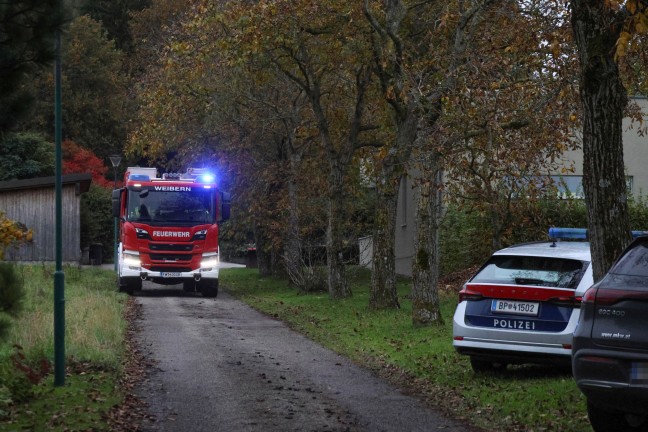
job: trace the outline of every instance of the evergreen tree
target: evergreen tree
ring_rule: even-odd
[[[106,163],[109,154],[120,153],[122,144],[126,139],[126,131],[130,110],[128,100],[128,84],[126,75],[121,72],[123,55],[108,38],[100,23],[87,16],[80,16],[69,22],[62,43],[61,55],[63,74],[61,81],[63,99],[63,138],[91,151]],[[46,136],[53,136],[54,94],[52,90],[53,70],[44,70],[34,76],[31,86],[41,95],[35,104],[29,118],[20,123],[21,130],[38,131]]]
[[[94,19],[101,22],[108,33],[109,38],[114,41],[118,49],[128,53],[133,52],[133,44],[130,26],[131,13],[140,11],[150,6],[151,0],[92,0],[86,2],[81,8],[82,12],[89,15]]]
[[[0,137],[0,181],[16,179],[26,179],[30,178],[54,175],[54,146],[45,140],[41,135],[33,133],[11,133]]]
[[[54,37],[56,30],[60,28],[65,20],[65,9],[63,0],[14,0],[0,3],[0,77],[0,133],[7,131],[23,116],[27,113],[34,96],[24,86],[29,76],[37,67],[49,64],[54,58]]]

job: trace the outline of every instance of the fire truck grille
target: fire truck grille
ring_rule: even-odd
[[[190,268],[186,267],[180,267],[160,266],[153,266],[149,269],[154,272],[190,272],[191,270]]]
[[[193,244],[167,244],[153,243],[149,243],[150,250],[161,251],[191,251],[193,248]]]
[[[192,257],[191,255],[179,254],[150,254],[151,260],[154,261],[190,261]]]

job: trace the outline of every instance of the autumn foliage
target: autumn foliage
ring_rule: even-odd
[[[103,163],[92,151],[82,147],[69,140],[65,140],[62,145],[63,155],[63,174],[84,173],[92,173],[92,182],[103,187],[108,188],[112,187],[112,182],[106,179],[105,175],[108,168]]]
[[[0,260],[4,259],[4,253],[7,248],[13,245],[16,245],[20,243],[32,241],[32,230],[27,228],[23,225],[7,218],[3,212],[0,212]]]

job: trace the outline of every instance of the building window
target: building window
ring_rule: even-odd
[[[582,176],[578,175],[570,175],[568,176],[551,176],[551,179],[557,190],[558,197],[561,199],[584,199],[584,191],[582,181]]]
[[[555,176],[550,176],[557,190],[558,196],[561,199],[584,199],[585,197],[583,183],[582,184],[583,176],[577,175],[573,175],[563,176],[557,175]],[[626,181],[627,193],[631,196],[633,188],[633,176],[626,176]]]

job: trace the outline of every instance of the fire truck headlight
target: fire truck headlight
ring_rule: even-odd
[[[200,230],[195,233],[193,237],[193,240],[205,240],[207,235],[207,230]]]
[[[138,239],[150,239],[150,237],[148,231],[145,230],[140,228],[135,228],[136,232],[136,235]]]
[[[201,270],[210,270],[213,268],[218,267],[219,263],[219,257],[217,253],[213,253],[211,254],[204,254],[202,258],[201,265]]]
[[[135,268],[139,269],[141,265],[140,256],[139,258],[139,253],[131,251],[124,251],[123,256],[123,261],[124,265],[129,267],[131,268]]]

